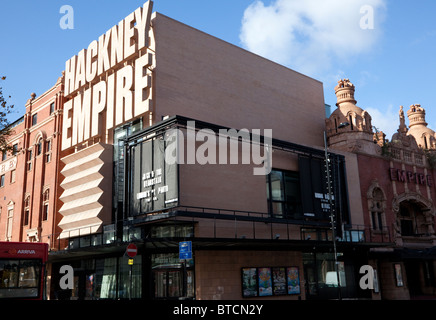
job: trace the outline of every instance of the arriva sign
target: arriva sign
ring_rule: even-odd
[[[64,94],[66,98],[63,116],[62,151],[98,135],[105,134],[107,130],[111,129],[131,119],[142,115],[150,109],[151,99],[151,71],[147,70],[153,64],[153,54],[148,49],[150,22],[153,2],[150,0],[130,14],[96,40],[92,41],[87,48],[82,50],[66,62],[64,80]]]

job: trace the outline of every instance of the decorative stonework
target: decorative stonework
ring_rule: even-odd
[[[436,149],[436,133],[431,129],[427,127],[427,123],[425,117],[425,109],[418,104],[410,105],[409,111],[408,109],[407,114],[409,121],[409,129],[407,135],[411,136],[415,139],[418,146],[423,149]]]
[[[329,145],[336,149],[357,153],[377,154],[381,154],[381,149],[375,140],[372,124],[372,120],[370,114],[356,105],[356,101],[354,96],[355,90],[355,86],[351,83],[349,79],[340,79],[335,89],[335,93],[337,98],[336,109],[326,121],[326,132]]]

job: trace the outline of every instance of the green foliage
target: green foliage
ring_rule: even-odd
[[[435,169],[436,167],[436,150],[431,150],[425,149],[427,150],[424,150],[427,160],[427,162],[429,166],[431,169]]]
[[[386,141],[384,141],[382,146],[381,149],[382,155],[388,158],[391,158],[392,156],[391,150],[390,147],[390,142]]]
[[[11,97],[10,95],[6,100],[3,94],[3,90],[0,86],[0,152],[10,151],[12,148],[7,142],[8,137],[12,134],[12,129],[10,128],[10,124],[7,117],[13,110],[14,106],[9,104],[8,105],[8,101]],[[6,77],[1,75],[0,81],[5,81]]]

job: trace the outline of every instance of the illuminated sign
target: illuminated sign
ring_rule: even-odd
[[[76,55],[66,61],[64,79],[64,94],[66,98],[64,105],[62,141],[62,151],[86,141],[93,137],[104,134],[109,130],[150,110],[151,100],[151,73],[149,69],[153,63],[154,54],[148,51],[150,23],[153,2],[150,0],[130,14],[110,29],[97,40],[92,41],[87,48],[82,50]]]

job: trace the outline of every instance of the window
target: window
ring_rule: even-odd
[[[306,280],[307,290],[307,295],[312,298],[325,299],[337,298],[337,292],[336,288],[340,286],[347,289],[342,291],[343,297],[350,297],[355,288],[353,281],[349,282],[347,280],[350,271],[352,272],[352,267],[346,265],[345,261],[341,261],[342,253],[338,252],[338,259],[337,263],[338,273],[336,271],[336,262],[333,253],[303,253],[303,262]]]
[[[32,126],[36,125],[37,123],[37,114],[34,114],[32,117]]]
[[[371,215],[372,229],[375,230],[383,230],[383,225],[384,203],[384,196],[382,191],[380,188],[376,188],[373,190],[373,194],[370,211],[371,209]]]
[[[11,172],[10,183],[14,183],[16,179],[16,170],[12,170]]]
[[[41,268],[41,260],[24,260],[0,259],[0,275],[2,275],[2,280],[0,283],[0,296],[3,298],[34,298],[39,296]]]
[[[13,211],[14,213],[13,207],[9,206],[8,207],[8,215],[6,231],[6,235],[7,239],[5,240],[9,241],[12,239],[12,235],[13,217]]]
[[[43,205],[43,215],[42,219],[43,221],[47,221],[48,219],[48,211],[49,207],[48,203],[47,203]]]
[[[43,202],[42,213],[42,220],[44,221],[48,220],[49,208],[49,199],[50,191],[51,190],[47,189],[43,192],[43,196],[42,198]]]
[[[48,189],[44,191],[43,196],[43,200],[44,202],[49,201],[49,196],[50,190]]]
[[[0,161],[5,161],[7,158],[7,153],[8,152],[4,151],[2,153],[2,160]]]
[[[32,160],[33,154],[32,150],[29,150],[28,152],[28,156],[27,169],[29,172],[32,168]]]
[[[24,213],[24,216],[23,225],[27,226],[29,223],[29,218],[30,212],[27,208]]]
[[[13,146],[12,155],[16,155],[18,152],[18,144],[14,144]]]
[[[300,191],[299,175],[298,172],[283,171],[277,170],[272,170],[270,174],[267,177],[267,195],[270,214],[275,217],[282,218],[299,218],[302,214],[302,209]]]
[[[429,233],[426,223],[425,218],[422,209],[417,203],[410,201],[405,201],[400,204],[400,209],[399,214],[401,233],[402,236],[420,236]]]
[[[404,236],[414,236],[415,232],[414,231],[413,221],[411,220],[407,220],[403,219],[402,221],[401,219],[401,235]]]
[[[0,176],[0,187],[4,187],[5,181],[5,175],[4,174]]]
[[[27,195],[24,201],[24,210],[23,225],[27,225],[29,224],[30,210],[30,195]]]
[[[84,284],[86,288],[83,293],[85,299],[138,299],[142,298],[142,279],[141,275],[142,271],[142,259],[141,255],[136,255],[134,266],[128,266],[128,257],[112,257],[85,261],[88,271],[95,270],[87,275]],[[78,298],[80,294],[79,287],[75,285],[73,292],[73,296]],[[131,275],[128,274],[131,270]]]
[[[48,140],[46,143],[46,161],[47,163],[51,161],[51,156],[52,144],[52,140]]]
[[[371,229],[375,231],[382,231],[386,229],[385,217],[384,212],[386,205],[386,197],[377,180],[373,180],[371,185],[367,192],[368,206],[369,217]]]
[[[54,102],[50,104],[50,115],[54,112],[55,104]]]
[[[42,150],[42,139],[40,139],[36,147],[37,147],[37,156],[39,156],[41,154]]]

